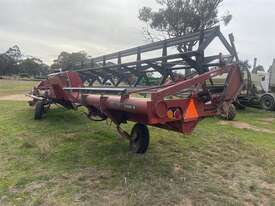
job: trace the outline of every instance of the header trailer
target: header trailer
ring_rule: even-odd
[[[158,42],[94,58],[88,62],[84,62],[74,67],[74,71],[68,71],[50,75],[46,81],[42,81],[33,91],[30,95],[33,99],[32,104],[36,104],[35,119],[41,119],[46,107],[54,103],[58,103],[69,109],[76,109],[79,105],[87,108],[87,118],[96,121],[103,121],[109,118],[115,123],[118,133],[130,141],[130,150],[136,153],[145,153],[149,144],[149,132],[146,125],[152,126],[187,134],[191,133],[197,124],[202,118],[219,115],[229,120],[233,119],[235,115],[235,109],[232,104],[240,92],[242,85],[242,79],[238,63],[238,57],[235,49],[233,35],[229,36],[230,44],[220,32],[219,27],[215,27],[204,31]],[[205,50],[217,36],[228,53],[225,57],[220,53],[215,55],[207,56]],[[131,133],[124,131],[121,126],[129,121],[136,122]],[[215,85],[213,78],[222,75],[227,75],[224,82]],[[150,86],[150,79],[156,78],[149,73],[158,73],[158,83]],[[144,58],[145,54],[150,56],[159,50],[162,54],[156,57]],[[135,62],[127,59],[134,56]],[[106,87],[107,82],[112,84]],[[183,69],[187,72],[179,72]]]

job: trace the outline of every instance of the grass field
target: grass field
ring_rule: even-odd
[[[33,85],[37,84],[37,82],[31,81],[26,81],[8,80],[0,79],[0,97],[8,95],[19,94],[23,94],[32,89]]]
[[[114,127],[103,123],[90,122],[80,112],[68,111],[62,108],[55,108],[48,113],[45,119],[38,121],[33,121],[33,109],[27,106],[26,102],[8,101],[0,101],[0,205],[54,205],[58,206],[67,205],[184,205],[275,205],[275,113],[252,109],[248,109],[239,113],[233,125],[222,122],[217,118],[209,118],[202,121],[191,136],[187,136],[155,128],[150,128],[151,136],[151,141],[148,152],[144,155],[136,155],[128,152],[128,145],[126,141],[118,139]],[[130,123],[125,129],[132,128]]]

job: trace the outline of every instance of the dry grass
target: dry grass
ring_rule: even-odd
[[[0,101],[1,112],[0,119],[0,205],[93,205],[180,205],[193,206],[202,205],[275,205],[275,141],[274,134],[233,127],[232,125],[219,125],[219,119],[211,118],[202,121],[191,136],[186,136],[154,128],[150,128],[152,138],[148,153],[142,156],[129,153],[127,142],[118,139],[114,128],[102,123],[94,123],[89,121],[79,112],[67,111],[61,108],[55,108],[49,112],[43,121],[33,121],[32,110],[24,102],[14,102]],[[237,117],[237,121],[246,123],[254,127],[262,127],[271,131],[275,131],[274,121],[268,121],[264,124],[259,124],[264,119],[275,119],[275,114],[252,109],[241,113]],[[130,129],[131,124],[125,128]]]

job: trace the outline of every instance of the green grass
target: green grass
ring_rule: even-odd
[[[150,128],[151,136],[151,143],[147,155],[135,155],[128,152],[128,142],[118,139],[114,128],[109,126],[103,122],[97,123],[88,121],[81,113],[58,108],[52,109],[42,121],[33,121],[33,110],[22,102],[0,101],[1,114],[0,119],[0,205],[73,205],[187,205],[191,202],[195,205],[241,205],[245,203],[275,205],[275,143],[274,134],[238,129],[228,126],[218,126],[219,118],[210,118],[202,121],[191,136],[187,136],[155,128]],[[261,119],[275,116],[274,114],[252,109],[238,114],[237,121],[244,121],[257,125]],[[269,129],[275,131],[274,124],[264,125]],[[131,124],[125,128],[130,129]]]
[[[26,93],[26,92],[31,90],[34,85],[38,83],[37,82],[31,81],[24,81],[12,80],[8,80],[0,79],[0,97],[3,96],[17,94],[22,94]]]
[[[219,124],[220,118],[207,118],[199,123],[192,135],[187,136],[155,128],[150,128],[151,140],[148,152],[144,155],[129,154],[127,141],[119,139],[114,127],[102,122],[91,122],[82,114],[83,110],[76,112],[54,107],[42,121],[33,121],[33,108],[28,107],[26,103],[13,101],[0,101],[0,205],[58,205],[148,205],[271,205],[275,205],[275,135],[272,133],[235,128],[229,125],[223,126]],[[275,113],[252,109],[239,112],[235,121],[248,123],[253,126],[275,132],[275,119],[272,123],[269,118],[275,118]],[[14,87],[8,86],[4,89],[0,85],[0,91],[7,91],[14,94],[20,90],[29,90],[28,85],[22,86],[15,82]],[[133,124],[124,126],[129,132]]]

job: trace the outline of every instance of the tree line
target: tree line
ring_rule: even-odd
[[[42,60],[36,57],[31,56],[22,54],[21,50],[20,50],[19,46],[15,45],[7,50],[5,53],[0,54],[0,76],[9,76],[16,75],[26,77],[44,77],[50,73],[54,72],[57,70],[67,71],[68,70],[74,70],[74,65],[84,62],[88,61],[88,55],[83,51],[70,53],[64,51],[59,54],[57,58],[53,62],[53,64],[49,65],[45,64]]]
[[[28,76],[28,77],[33,76],[42,76],[47,74],[49,69],[49,66],[44,63],[41,59],[35,57],[29,56],[24,56],[21,52],[19,46],[15,45],[7,50],[5,53],[0,54],[0,75],[3,76],[17,75]]]

